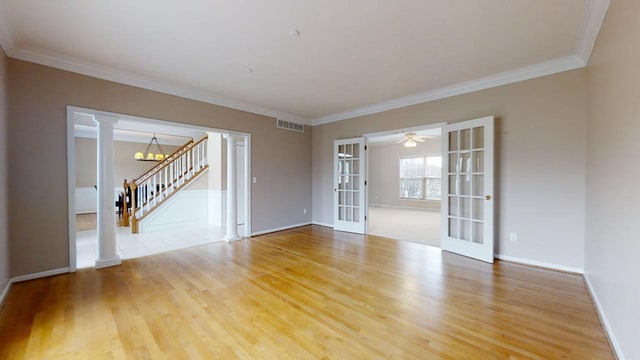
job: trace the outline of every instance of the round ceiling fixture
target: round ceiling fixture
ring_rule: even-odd
[[[296,30],[297,29],[293,29],[289,32],[289,36],[294,37],[299,37],[301,35],[300,31]]]
[[[255,71],[251,68],[246,68],[245,67],[244,72],[250,74],[254,72]]]

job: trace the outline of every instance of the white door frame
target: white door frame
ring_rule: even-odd
[[[69,263],[69,272],[75,272],[77,269],[76,257],[77,253],[76,246],[76,238],[75,179],[76,172],[75,151],[75,126],[74,114],[79,113],[95,115],[113,116],[130,121],[145,123],[159,124],[183,127],[206,132],[230,133],[244,138],[245,150],[244,162],[245,172],[245,180],[244,185],[245,197],[244,201],[245,219],[244,231],[241,235],[245,237],[251,237],[251,137],[251,133],[246,133],[202,126],[160,120],[110,112],[91,109],[68,105],[66,108],[67,122],[67,167],[68,199]]]
[[[373,137],[385,136],[397,134],[404,134],[408,132],[425,130],[441,128],[448,124],[445,122],[440,122],[438,123],[430,124],[391,130],[379,132],[369,133],[364,134],[366,150],[368,153],[369,149],[369,139]],[[365,225],[365,233],[368,234],[369,232],[369,219],[370,219],[368,211],[369,197],[369,186],[367,185],[365,188],[365,202],[366,206],[365,211],[367,221]],[[367,152],[367,155],[365,161],[365,178],[368,185],[369,176],[369,165],[370,157]],[[441,196],[441,201],[443,199]]]

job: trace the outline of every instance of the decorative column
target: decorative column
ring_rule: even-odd
[[[121,260],[117,254],[116,249],[116,235],[114,185],[114,148],[113,144],[114,130],[113,128],[118,118],[97,115],[93,117],[97,125],[98,130],[97,145],[97,182],[98,200],[97,219],[99,252],[98,257],[95,262],[95,268],[98,269],[121,264]]]
[[[226,202],[226,231],[225,240],[229,242],[240,239],[237,229],[237,188],[236,179],[236,147],[237,139],[235,135],[229,134],[225,134],[224,137],[227,142],[227,179]]]

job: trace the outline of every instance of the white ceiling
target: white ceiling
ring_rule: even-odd
[[[610,0],[428,0],[331,0],[319,1],[281,0],[259,1],[190,0],[186,1],[155,0],[119,1],[82,0],[1,0],[0,5],[0,43],[9,56],[111,80],[307,124],[318,124],[450,96],[585,66]],[[289,36],[291,29],[299,29],[300,37]]]
[[[392,134],[373,136],[367,137],[369,144],[374,145],[379,145],[386,144],[395,143],[405,138],[405,134],[408,132],[412,132],[419,136],[430,138],[440,138],[442,133],[441,128],[433,128],[429,129],[412,131],[410,130],[404,130],[396,132]]]

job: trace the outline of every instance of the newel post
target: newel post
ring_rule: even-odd
[[[134,234],[138,233],[138,221],[136,217],[137,208],[136,205],[137,185],[134,181],[130,183],[131,195],[131,232]]]

